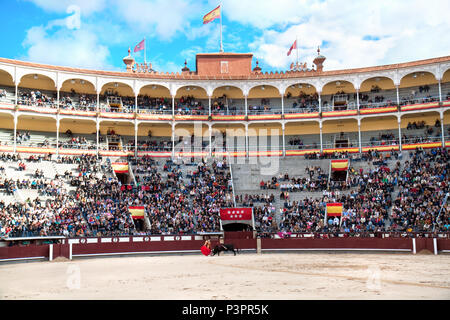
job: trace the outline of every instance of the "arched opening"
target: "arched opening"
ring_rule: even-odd
[[[282,114],[281,97],[279,91],[276,87],[269,85],[260,85],[250,88],[247,101],[248,109],[248,114]]]
[[[134,124],[128,121],[101,121],[100,125],[99,140],[99,148],[103,150],[120,151],[125,151],[126,141],[132,137],[134,138]]]
[[[214,124],[212,127],[212,133],[211,131],[212,138],[211,143],[212,141],[212,153],[231,152],[245,152],[246,148],[245,133],[245,126],[242,124]]]
[[[304,83],[298,83],[290,86],[286,89],[284,99],[284,113],[302,113],[319,112],[319,103],[318,94],[316,89],[313,85]]]
[[[356,148],[359,146],[358,127],[356,119],[346,119],[344,120],[328,120],[323,122],[322,132],[323,146],[324,149],[332,148]]]
[[[17,146],[31,147],[48,148],[56,148],[56,119],[49,117],[23,115],[19,115],[18,118],[16,135],[18,140],[16,140]]]
[[[448,110],[444,112],[443,117],[444,137],[444,140],[450,142],[450,110]]]
[[[389,78],[380,76],[364,80],[361,84],[359,92],[359,101],[360,109],[376,108],[380,107],[395,106],[397,105],[396,89],[393,80]]]
[[[86,80],[82,79],[72,78],[74,79],[69,79],[63,82],[60,91],[60,95],[59,104],[61,109],[73,110],[92,111],[96,111],[97,107],[97,97],[95,87],[92,83]]]
[[[209,129],[208,125],[197,122],[193,124],[184,123],[176,124],[174,132],[174,140],[175,144],[174,146],[175,154],[181,153],[185,154],[188,153],[196,154],[196,156],[201,156],[200,153],[209,151],[208,144],[209,146]],[[191,157],[192,161],[195,156],[194,156]]]
[[[438,82],[433,74],[429,72],[424,72],[418,71],[406,75],[402,78],[400,82],[399,89],[400,105],[402,106],[436,101],[439,101],[439,93]]]
[[[3,103],[10,104],[14,104],[15,100],[15,85],[13,81],[13,77],[7,72],[3,70],[0,70],[0,101]]]
[[[450,69],[448,69],[448,70],[444,72],[441,82],[441,88],[442,100],[445,101],[450,101]]]
[[[283,149],[283,145],[282,136],[283,135],[282,126],[280,123],[259,123],[249,125],[248,130],[248,151],[251,152],[279,151]]]
[[[399,146],[399,139],[398,122],[397,117],[393,116],[378,116],[376,117],[369,117],[361,119],[361,143],[362,147],[387,146]]]
[[[12,146],[14,142],[14,116],[8,113],[0,112],[0,146]]]
[[[20,105],[36,107],[57,108],[57,95],[55,83],[50,77],[44,75],[38,74],[27,74],[22,77],[18,86],[18,104]]]
[[[60,120],[59,135],[59,149],[69,149],[92,150],[96,150],[97,135],[96,130],[96,125],[95,121],[91,120],[87,120],[71,119],[65,118]]]
[[[103,85],[100,95],[100,107],[101,111],[106,112],[112,112],[133,113],[135,110],[135,99],[133,89],[127,84],[119,82],[110,82]]]
[[[164,114],[172,114],[172,100],[169,88],[160,85],[152,84],[151,85],[147,85],[141,88],[137,99],[138,113]]]
[[[209,101],[206,90],[201,87],[188,85],[190,86],[186,86],[180,87],[177,91],[175,98],[175,115],[208,115],[209,111]]]
[[[401,117],[401,124],[402,144],[426,143],[433,142],[440,142],[442,138],[441,131],[440,116],[438,112],[426,112],[422,113],[406,114]]]
[[[143,155],[147,152],[172,152],[172,127],[170,124],[156,123],[138,123],[137,139],[138,153]],[[135,138],[128,137],[127,141],[125,142],[129,151],[134,150],[135,142]]]
[[[211,114],[216,115],[245,115],[245,101],[243,93],[241,89],[237,87],[233,86],[223,86],[215,89],[211,98]]]
[[[322,111],[330,111],[353,110],[357,108],[357,104],[356,91],[354,86],[351,82],[342,80],[338,80],[331,82],[327,83],[322,89],[321,99],[322,101]]]
[[[292,122],[286,123],[285,128],[285,146],[286,150],[303,150],[320,149],[320,129],[318,121],[302,121],[300,122]]]

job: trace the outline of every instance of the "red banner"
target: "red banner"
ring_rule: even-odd
[[[221,220],[229,221],[234,220],[239,220],[243,221],[247,220],[252,220],[252,208],[226,208],[224,209],[220,209],[220,216]]]

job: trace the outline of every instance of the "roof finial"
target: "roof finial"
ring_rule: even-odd
[[[318,50],[317,51],[319,56],[320,54],[320,46],[318,46]]]
[[[129,46],[128,52],[129,56],[131,54],[131,50]]]

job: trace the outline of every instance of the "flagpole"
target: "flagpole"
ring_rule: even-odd
[[[223,10],[222,1],[220,4],[220,52],[223,52],[223,47],[222,30],[222,14]]]
[[[297,71],[298,69],[298,36],[296,36],[296,47],[297,61]]]
[[[146,45],[145,36],[144,39],[144,64],[146,64]]]

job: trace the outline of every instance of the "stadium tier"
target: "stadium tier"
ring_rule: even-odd
[[[252,69],[252,54],[197,54],[195,72],[185,66],[179,74],[153,71],[151,65],[137,64],[130,55],[124,58],[127,71],[121,72],[87,70],[37,64],[0,58],[0,235],[6,238],[40,236],[95,237],[110,235],[133,235],[204,234],[221,232],[229,227],[222,223],[221,208],[252,208],[252,220],[247,227],[261,235],[296,233],[324,233],[355,235],[380,232],[449,232],[447,198],[449,187],[450,105],[450,56],[385,66],[335,71],[323,71],[324,58],[319,51],[313,66],[279,73],[263,73],[258,64]],[[237,211],[235,224],[240,225]]]

